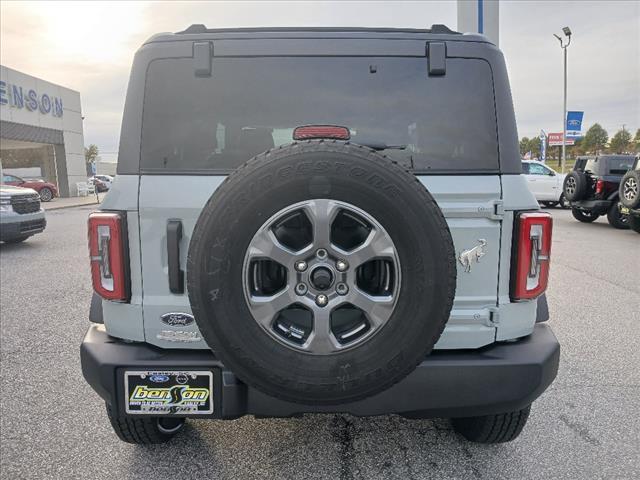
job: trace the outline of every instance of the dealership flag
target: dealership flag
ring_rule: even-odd
[[[583,119],[584,111],[567,111],[566,128],[566,133],[567,139],[572,138],[570,137],[577,138],[582,136],[581,129]]]
[[[540,151],[540,160],[544,163],[546,160],[546,135],[543,129],[540,132],[539,138],[541,142]]]

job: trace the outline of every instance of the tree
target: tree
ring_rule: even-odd
[[[539,138],[535,137],[534,137],[530,139],[529,138],[527,151],[531,151],[532,153],[532,158],[538,158],[540,157],[541,147],[541,142]]]
[[[631,133],[623,129],[617,132],[611,140],[610,145],[610,150],[614,153],[625,153],[630,151],[631,141],[632,140]]]
[[[599,151],[604,149],[607,143],[608,139],[608,134],[604,128],[596,122],[587,131],[585,135],[583,144],[586,151],[591,151],[597,154]]]
[[[640,152],[640,128],[638,129],[637,130],[633,141],[635,148],[635,150],[636,152]]]
[[[85,147],[84,152],[85,152],[86,170],[88,175],[92,175],[93,170],[92,166],[95,162],[99,152],[97,145],[91,144],[87,147]]]
[[[529,151],[529,145],[530,139],[527,137],[523,137],[520,141],[519,143],[520,153],[522,157]]]

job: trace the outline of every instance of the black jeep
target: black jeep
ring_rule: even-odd
[[[578,157],[573,170],[565,179],[563,188],[564,196],[570,202],[573,216],[581,222],[590,223],[596,220],[600,216],[606,214],[610,225],[618,229],[629,229],[627,216],[622,213],[617,207],[619,195],[618,190],[622,177],[632,166],[634,159],[633,155],[603,155],[590,157]]]

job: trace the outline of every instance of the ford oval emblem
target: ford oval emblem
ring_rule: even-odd
[[[190,325],[194,322],[194,318],[192,315],[185,313],[177,313],[166,313],[161,316],[161,321],[167,325],[172,326],[186,326]]]
[[[156,374],[149,377],[149,380],[155,383],[163,383],[168,381],[169,380],[169,376],[160,374]]]

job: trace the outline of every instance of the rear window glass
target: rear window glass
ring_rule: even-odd
[[[628,170],[632,168],[634,161],[634,157],[631,156],[627,157],[607,157],[607,166],[609,173],[614,174],[625,174]]]
[[[142,133],[141,169],[149,173],[177,171],[229,172],[257,154],[275,146],[292,142],[292,132],[297,125],[328,124],[345,126],[351,129],[352,142],[407,146],[404,150],[388,150],[384,153],[410,168],[420,171],[472,169],[494,171],[499,167],[493,87],[490,66],[482,60],[448,59],[446,76],[428,77],[426,58],[388,57],[214,57],[212,77],[200,78],[195,76],[192,58],[155,60],[149,67],[146,79]]]

